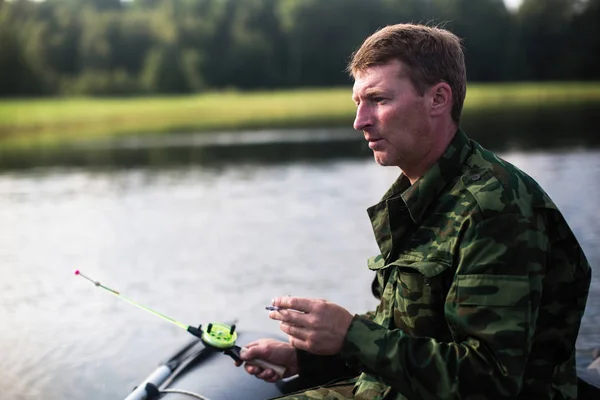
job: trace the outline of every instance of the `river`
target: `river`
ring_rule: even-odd
[[[187,324],[237,320],[239,329],[276,333],[277,326],[263,310],[272,297],[288,294],[326,298],[358,313],[376,307],[370,292],[371,273],[366,269],[366,259],[377,252],[365,209],[379,199],[398,174],[398,169],[378,167],[355,132],[326,130],[318,132],[253,132],[218,136],[192,135],[123,140],[119,142],[82,144],[60,162],[40,156],[26,168],[8,168],[0,173],[0,356],[0,391],[2,399],[27,400],[37,399],[92,400],[124,398],[155,366],[189,338],[189,334],[114,297],[72,274],[75,268],[127,296]],[[581,243],[595,271],[591,293],[578,344],[580,366],[589,362],[591,348],[600,346],[600,150],[597,145],[582,142],[543,146],[524,146],[512,139],[497,152],[534,177],[558,204]]]

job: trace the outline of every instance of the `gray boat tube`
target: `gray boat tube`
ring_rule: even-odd
[[[124,399],[127,400],[191,400],[195,399],[216,400],[263,400],[281,396],[301,389],[321,384],[325,382],[304,382],[302,378],[294,377],[285,379],[276,383],[268,383],[247,374],[243,368],[236,368],[232,359],[221,352],[204,345],[201,340],[194,340],[186,345],[167,361],[159,366]],[[599,370],[578,368],[578,382],[579,400],[600,400],[600,388],[598,384]],[[264,333],[242,332],[238,331],[238,342],[244,344],[264,337],[285,340],[283,337],[270,335]]]
[[[148,384],[152,385],[157,388],[161,386],[171,375],[174,371],[167,365],[161,365],[153,372],[124,399],[127,400],[144,400],[148,399],[149,393]]]
[[[233,360],[222,352],[207,346],[200,340],[194,340],[186,345],[167,361],[159,366],[124,399],[127,400],[190,400],[195,399],[218,400],[236,400],[242,398],[246,400],[262,400],[280,396],[285,394],[284,386],[290,379],[274,383],[268,383],[246,373],[244,369],[235,367]],[[281,336],[275,336],[262,333],[238,332],[238,342],[245,343],[267,337],[284,340]]]

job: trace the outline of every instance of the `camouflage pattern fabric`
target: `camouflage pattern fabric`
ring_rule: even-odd
[[[294,394],[290,394],[283,397],[275,398],[278,400],[345,400],[353,398],[353,391],[356,383],[356,379],[351,379],[323,387],[317,387],[299,392]]]
[[[556,206],[532,178],[469,139],[460,129],[443,156],[412,186],[402,174],[379,203],[368,210],[381,254],[368,260],[369,268],[376,271],[382,295],[374,320],[355,315],[346,337],[341,357],[360,366],[363,371],[355,387],[354,399],[577,399],[575,343],[587,298],[591,275],[590,267],[576,239]]]
[[[368,260],[368,267],[376,272],[381,300],[374,316],[354,316],[339,358],[363,371],[351,393],[340,397],[326,389],[307,392],[288,399],[470,399],[577,399],[575,343],[586,302],[591,276],[590,267],[576,239],[556,206],[532,178],[469,139],[460,129],[443,156],[413,186],[403,174],[385,194],[381,202],[368,210],[381,254]]]

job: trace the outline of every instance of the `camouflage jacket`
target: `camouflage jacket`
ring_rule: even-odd
[[[339,356],[363,370],[355,387],[355,399],[575,399],[577,395],[575,363],[575,343],[587,298],[591,275],[590,267],[576,239],[556,206],[532,178],[469,139],[460,129],[443,156],[413,186],[403,174],[385,194],[381,202],[368,210],[381,254],[368,261],[368,267],[376,272],[382,295],[374,319],[355,315]]]

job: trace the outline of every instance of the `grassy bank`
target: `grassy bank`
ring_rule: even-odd
[[[224,130],[337,126],[350,126],[356,109],[350,98],[351,88],[340,88],[243,93],[234,92],[212,93],[190,96],[104,99],[75,98],[67,99],[59,98],[28,100],[0,100],[0,146],[6,148],[36,145],[52,146],[65,141],[128,134],[213,131]],[[469,86],[465,110],[465,115],[495,108],[525,109],[529,107],[556,107],[590,103],[600,104],[600,83],[545,83],[541,84],[474,84]]]

